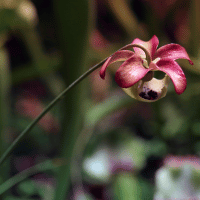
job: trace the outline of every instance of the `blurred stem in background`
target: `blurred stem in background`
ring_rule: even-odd
[[[125,30],[130,39],[141,36],[139,37],[141,38],[145,37],[145,33],[138,30],[138,24],[139,24],[137,19],[134,13],[131,9],[129,4],[130,2],[122,0],[107,0],[109,7],[118,21]]]
[[[84,57],[86,52],[88,37],[88,25],[89,4],[87,0],[68,0],[70,1],[62,0],[58,1],[54,0],[55,15],[56,17],[58,27],[57,28],[57,32],[59,37],[60,47],[62,51],[63,55],[63,65],[61,69],[61,72],[65,82],[67,86],[68,85],[81,75],[84,69]],[[84,99],[82,96],[82,91],[86,92],[87,89],[84,90],[80,85],[68,93],[68,96],[62,105],[62,112],[63,116],[62,121],[62,129],[59,147],[60,152],[60,156],[66,160],[67,165],[61,167],[58,173],[57,182],[57,186],[56,190],[55,199],[60,199],[58,200],[66,199],[66,195],[69,190],[70,184],[70,163],[74,146],[78,135],[81,129],[82,119],[82,111],[84,103]]]
[[[0,50],[0,65],[1,69],[0,78],[0,115],[1,113],[0,122],[0,157],[1,157],[7,147],[6,144],[6,137],[8,138],[8,136],[6,136],[7,129],[8,128],[9,116],[9,106],[10,108],[9,102],[9,98],[8,100],[10,89],[10,81],[9,64],[9,60],[8,55],[5,49],[1,47]],[[8,169],[9,169],[8,165],[9,161],[8,160],[0,167],[0,171],[4,173],[0,173],[0,184],[5,181],[8,177]],[[0,198],[1,200],[1,196]]]
[[[200,38],[200,1],[198,0],[193,0],[191,1],[190,2],[190,19],[191,35],[191,40],[190,40],[192,48],[191,47],[191,52],[193,56],[197,57],[199,52]]]

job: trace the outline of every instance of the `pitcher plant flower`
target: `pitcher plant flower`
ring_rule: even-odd
[[[108,58],[101,68],[100,72],[100,76],[103,80],[105,77],[106,68],[113,63],[119,61],[124,61],[116,72],[115,76],[115,80],[120,87],[131,97],[141,101],[148,102],[153,102],[158,100],[166,95],[170,79],[171,79],[174,85],[175,90],[177,94],[182,94],[186,88],[187,83],[186,78],[182,69],[175,60],[180,59],[187,59],[189,63],[193,65],[193,63],[190,59],[184,47],[173,43],[165,45],[157,49],[159,42],[158,38],[154,35],[149,41],[143,41],[138,38],[134,39],[132,43],[125,46],[115,53]],[[165,75],[163,79],[154,78],[154,71],[161,71],[165,73]],[[129,50],[131,47],[134,51]]]

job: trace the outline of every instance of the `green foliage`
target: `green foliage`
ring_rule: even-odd
[[[114,198],[112,199],[119,200],[137,200],[142,199],[142,188],[138,179],[138,178],[129,173],[124,173],[120,174],[115,176],[117,177],[114,177],[114,181],[113,185],[114,189]]]
[[[14,0],[11,5],[6,0],[2,0],[0,7],[0,95],[0,157],[5,151],[7,146],[11,145],[15,138],[28,127],[33,118],[29,114],[38,113],[38,108],[33,103],[27,112],[24,105],[19,108],[18,104],[19,98],[32,100],[37,97],[41,109],[44,101],[47,105],[58,93],[78,78],[86,69],[115,52],[119,48],[130,42],[136,37],[146,41],[155,34],[159,37],[160,46],[172,42],[181,44],[189,53],[194,66],[190,66],[186,61],[178,61],[180,66],[184,68],[188,83],[186,91],[180,96],[176,95],[171,83],[167,96],[160,101],[150,104],[137,102],[124,94],[111,77],[118,66],[114,64],[110,67],[105,80],[100,82],[98,73],[87,82],[85,81],[68,92],[65,99],[58,106],[57,102],[48,108],[50,110],[56,103],[55,110],[51,114],[53,121],[47,121],[45,125],[53,128],[45,129],[40,125],[33,124],[33,129],[15,144],[8,162],[1,166],[0,183],[0,194],[4,194],[2,200],[34,199],[34,195],[45,200],[73,198],[82,199],[105,199],[105,193],[108,199],[124,200],[133,199],[153,199],[155,192],[155,174],[162,165],[167,154],[200,156],[200,108],[199,104],[200,90],[199,76],[200,72],[200,20],[199,0],[178,0],[170,4],[163,1],[163,6],[159,2],[135,0],[130,1],[116,0],[108,0],[96,3],[84,0],[62,0],[46,1]],[[32,175],[41,173],[51,175],[53,184],[49,185],[45,183],[37,184],[41,179]],[[197,192],[200,187],[198,170],[193,169],[191,173],[191,181]],[[179,180],[183,174],[179,168],[170,168],[169,173],[173,180]],[[86,164],[88,160],[92,167],[98,162],[104,171],[92,170]],[[81,191],[78,197],[76,188],[86,188],[87,192]],[[25,14],[29,11],[34,16],[31,21]],[[166,178],[165,190],[170,185],[170,181]],[[43,159],[47,159],[46,164],[37,165]],[[174,181],[173,189],[178,191],[179,187]],[[20,4],[27,12],[19,12]],[[164,75],[157,72],[156,77],[160,78]],[[50,158],[59,159],[48,162]],[[200,161],[195,156],[196,164]],[[98,186],[97,193],[94,186]],[[102,196],[98,198],[100,192]]]

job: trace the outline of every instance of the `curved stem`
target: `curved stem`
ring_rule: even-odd
[[[145,52],[146,56],[146,58],[148,65],[148,67],[151,61],[151,57],[149,53],[145,48],[145,47],[142,46],[138,44],[129,44],[125,46],[120,50],[122,50],[128,49],[132,47],[137,47],[141,49]]]
[[[91,68],[83,74],[71,84],[50,103],[41,113],[36,119],[29,124],[25,130],[21,132],[21,133],[13,142],[3,154],[0,159],[0,165],[1,165],[13,150],[16,146],[28,132],[30,132],[32,129],[45,114],[58,102],[64,97],[69,90],[70,90],[85,78],[95,70],[101,66],[107,59],[107,58],[105,59]],[[132,47],[137,47],[142,49],[145,53],[148,64],[151,62],[151,58],[148,51],[142,46],[137,44],[130,44],[123,47],[121,48],[117,51],[122,50]]]
[[[10,189],[15,185],[19,183],[24,180],[30,176],[34,175],[35,174],[43,172],[48,170],[52,170],[56,168],[66,164],[65,162],[61,160],[62,161],[57,162],[56,163],[57,159],[55,160],[47,160],[41,163],[37,164],[32,167],[26,169],[21,172],[20,172],[12,177],[6,181],[1,185],[0,186],[0,195],[1,195],[5,192]]]
[[[105,59],[91,68],[83,74],[71,84],[61,93],[49,104],[37,118],[28,125],[26,129],[22,132],[21,133],[13,142],[4,153],[0,159],[0,165],[1,165],[12,151],[16,146],[28,132],[30,132],[32,129],[45,114],[58,102],[64,97],[69,90],[70,90],[85,78],[95,70],[101,66],[106,60],[107,58]]]

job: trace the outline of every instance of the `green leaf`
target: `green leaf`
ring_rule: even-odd
[[[85,122],[86,126],[93,126],[100,120],[104,117],[124,107],[127,107],[134,103],[134,100],[131,98],[127,96],[119,96],[115,95],[117,96],[113,96],[103,102],[96,105],[90,108],[86,115],[86,117]]]
[[[26,180],[28,181],[22,182],[20,183],[18,187],[19,192],[25,195],[29,195],[30,196],[35,194],[37,190],[36,191],[36,187],[34,181],[30,180]]]
[[[166,138],[174,138],[181,135],[182,136],[184,136],[184,133],[186,133],[189,127],[188,119],[187,117],[183,115],[182,111],[173,104],[172,102],[168,101],[169,102],[165,102],[162,106],[162,108],[161,113],[162,111],[163,116],[166,120],[166,122],[163,126],[161,131],[162,131],[163,136]]]
[[[146,146],[145,141],[144,141],[140,139],[134,138],[131,140],[127,141],[127,142],[124,147],[124,149],[128,149],[127,150],[131,156],[133,160],[134,164],[137,169],[140,169],[145,166],[147,154],[146,155],[147,150],[146,152]]]
[[[141,200],[142,192],[140,184],[136,176],[135,176],[130,173],[121,173],[116,175],[113,185],[114,195],[114,200]]]

